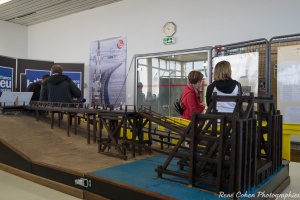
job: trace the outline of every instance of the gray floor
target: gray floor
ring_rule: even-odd
[[[77,200],[79,199],[71,196],[57,191],[43,186],[27,180],[23,179],[19,177],[0,170],[0,199],[11,200],[20,200],[18,199],[27,200]],[[285,197],[279,197],[278,200],[295,200],[300,198],[300,173],[299,171],[300,167],[300,163],[292,162],[290,164],[290,168],[291,184],[284,190],[282,194],[289,196]]]
[[[296,162],[291,162],[289,166],[290,166],[289,173],[289,174],[291,178],[291,182],[289,186],[282,192],[283,195],[287,195],[287,197],[286,198],[282,197],[279,197],[278,200],[293,200],[300,199],[300,170],[299,172],[300,167],[300,163]],[[293,195],[295,196],[292,196]]]
[[[72,196],[71,196],[43,186],[27,180],[6,172],[0,170],[0,199],[3,200],[77,200],[79,199]]]

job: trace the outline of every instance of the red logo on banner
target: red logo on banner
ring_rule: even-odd
[[[120,49],[124,46],[124,41],[123,40],[119,40],[117,44],[117,48]]]

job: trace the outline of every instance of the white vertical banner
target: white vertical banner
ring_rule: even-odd
[[[89,86],[89,101],[90,105],[114,105],[114,108],[125,104],[126,92],[125,84],[126,78],[126,68],[127,46],[127,42],[126,37],[120,37],[111,38],[92,42],[90,48],[90,61],[89,68],[90,66]]]

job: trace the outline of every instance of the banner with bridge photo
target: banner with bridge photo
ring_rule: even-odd
[[[125,104],[125,94],[126,68],[127,46],[127,42],[126,37],[116,37],[92,42],[90,46],[89,81],[89,101],[90,105],[112,105],[115,107]]]

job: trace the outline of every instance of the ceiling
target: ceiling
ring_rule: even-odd
[[[104,6],[113,3],[118,2],[123,0],[14,0],[0,5],[0,20],[18,24],[28,26],[36,24],[57,18],[65,16],[84,11],[98,7]]]

